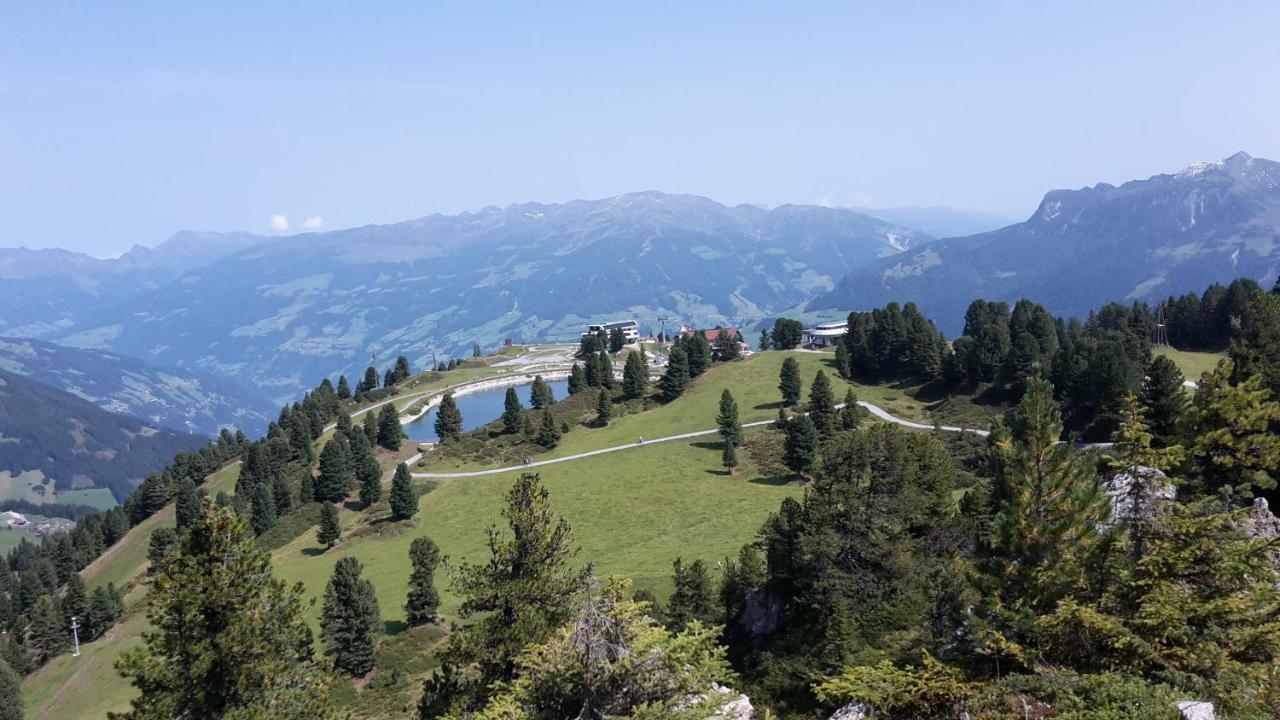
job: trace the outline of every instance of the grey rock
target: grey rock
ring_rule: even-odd
[[[1177,707],[1183,720],[1216,720],[1216,713],[1214,703],[1206,701],[1186,700],[1177,703]]]
[[[828,720],[869,720],[878,716],[876,712],[871,706],[864,703],[856,702],[847,705],[839,709]]]
[[[1104,483],[1109,499],[1111,510],[1110,519],[1100,527],[1105,530],[1125,523],[1134,516],[1132,491],[1135,480],[1128,472],[1120,472]],[[1163,472],[1157,469],[1143,467],[1138,472],[1140,480],[1146,487],[1148,501],[1142,509],[1142,520],[1149,521],[1161,513],[1166,506],[1176,498],[1176,489]]]
[[[737,621],[738,627],[753,640],[772,634],[779,626],[784,609],[784,601],[780,595],[766,586],[755,590],[746,598],[745,605]]]

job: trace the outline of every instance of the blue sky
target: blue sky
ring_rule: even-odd
[[[648,189],[702,194],[727,203],[815,202],[860,206],[947,205],[1025,218],[1047,189],[1140,178],[1236,152],[1279,159],[1280,2],[1013,3],[697,3],[465,4],[389,3],[353,11],[353,3],[133,3],[0,3],[0,246],[62,246],[103,256],[158,242],[179,229],[300,232],[308,218],[328,229],[530,200],[557,201]]]

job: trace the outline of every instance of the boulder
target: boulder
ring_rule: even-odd
[[[711,688],[706,694],[690,696],[676,703],[675,710],[683,712],[696,707],[704,707],[702,703],[711,702],[718,706],[718,710],[707,719],[710,720],[753,720],[754,709],[748,697],[731,689],[713,682]]]
[[[743,608],[736,621],[739,630],[753,641],[773,633],[778,628],[784,609],[784,599],[767,585],[750,593],[747,597]]]
[[[870,720],[876,717],[876,711],[870,706],[860,702],[854,702],[839,709],[828,720]]]
[[[1110,519],[1099,529],[1106,530],[1126,522],[1133,514],[1133,502],[1131,493],[1135,480],[1128,472],[1120,472],[1104,483],[1104,487],[1108,495],[1111,509]],[[1162,512],[1165,506],[1176,498],[1176,488],[1159,469],[1143,467],[1139,470],[1138,475],[1147,488],[1148,502],[1142,510],[1143,519],[1148,521]]]
[[[1176,706],[1180,713],[1182,720],[1216,720],[1215,705],[1211,702],[1207,701],[1185,700],[1177,703]]]

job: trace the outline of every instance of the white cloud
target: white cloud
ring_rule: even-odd
[[[311,216],[306,219],[303,224],[303,227],[310,230],[320,230],[324,225],[324,221],[322,217],[318,216]]]
[[[279,214],[274,214],[269,221],[269,226],[276,232],[286,232],[289,228],[289,223],[286,216]]]

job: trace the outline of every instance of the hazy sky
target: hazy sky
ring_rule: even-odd
[[[869,206],[948,205],[1025,218],[1046,190],[1143,177],[1240,151],[1280,160],[1280,2],[867,3],[586,3],[576,5],[471,3],[465,5],[314,3],[209,3],[110,3],[4,2],[0,7],[0,246],[60,246],[110,256],[138,243],[152,246],[179,229],[285,231],[386,222],[528,200],[555,201],[648,189],[702,194],[723,202],[798,202]]]

